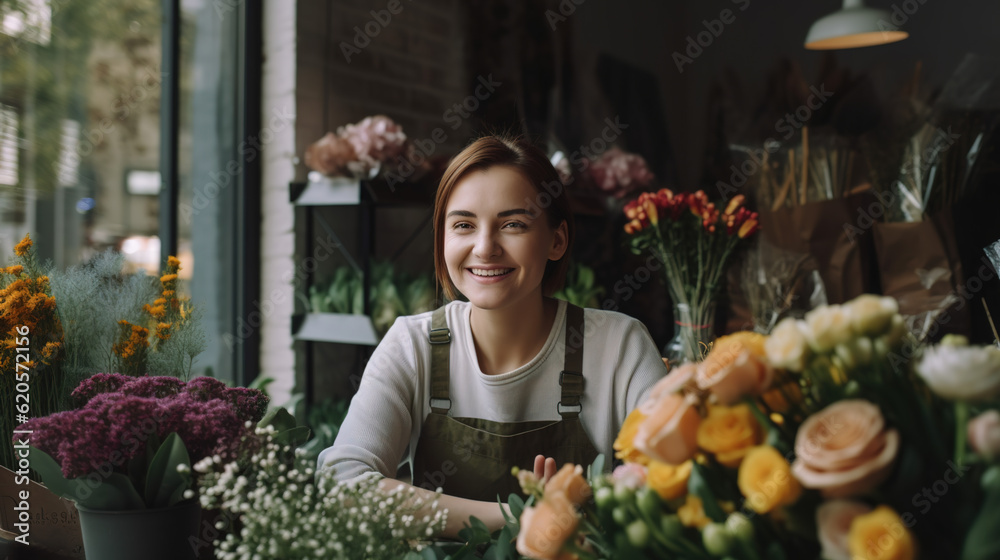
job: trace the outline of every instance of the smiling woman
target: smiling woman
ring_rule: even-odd
[[[442,179],[435,202],[435,264],[438,281],[453,301],[459,292],[469,301],[454,301],[435,311],[397,320],[374,353],[335,444],[320,455],[319,467],[331,469],[341,481],[376,472],[391,479],[401,461],[411,462],[414,486],[444,492],[439,505],[450,510],[445,536],[454,536],[471,514],[496,530],[504,521],[495,499],[520,491],[511,467],[533,468],[538,476],[551,476],[562,463],[590,464],[599,452],[612,457],[612,443],[625,418],[654,383],[666,372],[656,347],[642,323],[619,313],[579,308],[548,297],[563,284],[573,239],[573,224],[566,195],[547,156],[524,139],[487,137],[477,140],[452,160]]]

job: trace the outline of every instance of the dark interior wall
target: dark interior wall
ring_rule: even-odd
[[[811,22],[841,7],[837,0],[718,0],[682,1],[630,0],[613,2],[586,0],[560,26],[571,24],[579,67],[580,95],[588,97],[585,108],[592,117],[607,111],[593,81],[597,56],[605,53],[654,74],[659,84],[680,187],[689,188],[700,183],[709,126],[709,99],[712,84],[728,74],[736,77],[742,95],[735,102],[747,106],[758,103],[765,93],[766,78],[783,58],[800,66],[804,78],[812,85],[820,86],[819,69],[828,53],[807,50],[802,46]],[[900,43],[833,52],[836,62],[856,75],[868,73],[878,93],[883,97],[895,91],[920,62],[922,91],[928,94],[942,86],[967,52],[1000,55],[1000,36],[994,28],[1000,20],[1000,3],[980,0],[870,0],[866,5],[890,11],[911,35]],[[717,29],[722,10],[731,10],[731,23],[721,25],[721,32],[698,54],[679,66],[672,56],[675,52],[687,56],[688,40],[706,29],[705,21]]]

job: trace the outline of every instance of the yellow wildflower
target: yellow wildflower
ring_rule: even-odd
[[[32,246],[32,241],[30,238],[30,234],[26,234],[24,238],[15,246],[15,254],[20,257],[25,257]]]

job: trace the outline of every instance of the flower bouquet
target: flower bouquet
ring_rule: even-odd
[[[725,279],[724,273],[734,251],[742,240],[754,234],[759,228],[758,215],[744,207],[745,196],[739,195],[731,199],[721,213],[703,191],[676,194],[666,188],[654,193],[644,193],[624,207],[624,212],[629,221],[625,226],[626,233],[630,235],[630,249],[637,254],[648,251],[663,264],[669,292],[675,306],[675,319],[678,334],[666,353],[672,362],[698,360],[713,336],[715,300]]]
[[[377,175],[383,165],[392,161],[405,153],[409,145],[400,125],[383,115],[376,115],[364,119],[358,123],[340,127],[336,133],[329,132],[322,138],[308,147],[305,154],[305,164],[312,169],[324,175],[333,177],[340,176],[360,178],[371,178]]]
[[[615,443],[616,455],[625,462],[608,475],[593,471],[585,486],[594,492],[592,510],[566,499],[570,492],[546,485],[537,502],[522,513],[518,550],[533,558],[651,558],[830,559],[995,558],[1000,551],[1000,464],[1000,349],[969,347],[959,340],[931,349],[920,348],[907,330],[893,300],[866,294],[844,305],[816,308],[802,320],[785,319],[770,336],[742,332],[718,339],[703,362],[678,366],[652,389],[646,401],[629,415]]]

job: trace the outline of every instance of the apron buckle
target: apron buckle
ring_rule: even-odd
[[[446,413],[451,407],[451,402],[450,398],[430,398],[430,405],[432,410],[436,411],[440,410],[440,413]]]
[[[565,405],[560,401],[557,405],[557,410],[561,417],[565,413],[578,414],[582,412],[582,404],[570,405]]]
[[[441,328],[431,329],[429,332],[429,340],[430,344],[447,344],[451,342],[451,338],[450,329],[446,327]]]

